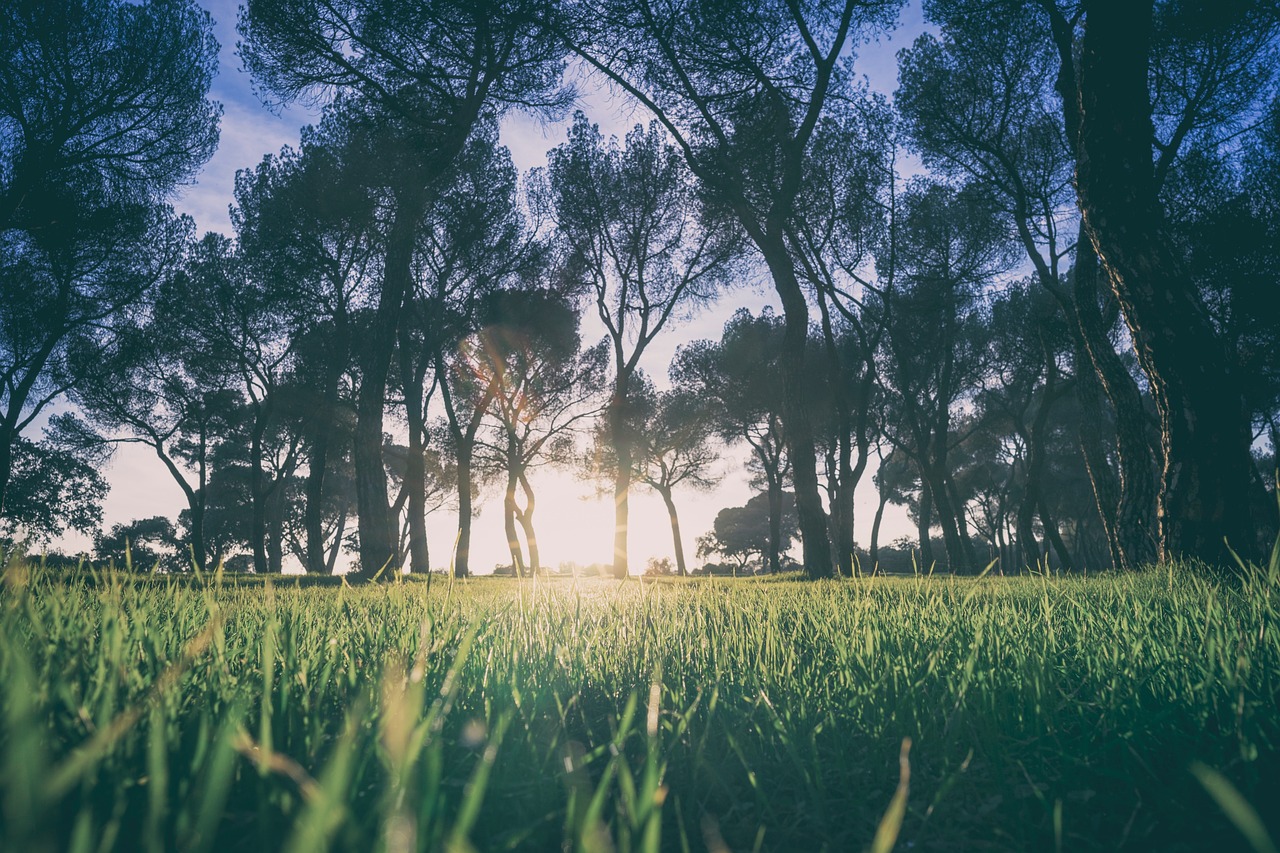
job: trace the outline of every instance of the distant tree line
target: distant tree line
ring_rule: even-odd
[[[70,528],[96,534],[100,553],[154,562],[164,548],[202,569],[229,559],[277,573],[291,555],[311,573],[331,573],[349,550],[358,577],[430,567],[426,516],[447,507],[460,519],[449,562],[460,576],[471,571],[471,523],[480,490],[497,489],[514,571],[540,569],[533,471],[555,465],[605,483],[616,503],[613,573],[627,575],[629,493],[641,487],[661,496],[670,519],[676,572],[688,571],[676,497],[716,483],[729,450],[746,460],[757,498],[723,512],[697,552],[778,570],[797,535],[808,577],[848,575],[879,562],[885,506],[904,505],[917,526],[919,564],[972,573],[986,566],[1127,567],[1185,557],[1220,566],[1261,555],[1277,533],[1275,474],[1280,412],[1280,8],[1261,0],[1200,4],[1127,0],[933,0],[924,4],[930,30],[901,52],[893,103],[861,83],[850,55],[897,24],[898,1],[425,0],[418,2],[248,0],[240,9],[240,56],[267,102],[323,104],[322,118],[290,147],[237,174],[230,235],[200,235],[169,203],[216,150],[220,107],[208,98],[218,55],[209,17],[191,0],[13,0],[0,14],[0,528],[7,540],[47,541]],[[101,530],[107,458],[122,443],[152,450],[186,497],[180,516]],[[782,312],[734,313],[719,339],[680,346],[661,391],[639,366],[655,339],[735,287],[755,280],[773,287]],[[521,176],[499,140],[499,121],[514,109],[569,125],[544,167]],[[647,114],[623,139],[607,138],[574,104],[570,64]],[[854,492],[871,471],[879,499],[868,548],[854,541]],[[583,338],[584,315],[605,330],[598,344]]]

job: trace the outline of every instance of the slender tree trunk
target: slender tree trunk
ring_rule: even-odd
[[[459,445],[457,449],[457,465],[456,472],[459,507],[458,530],[454,561],[454,576],[460,578],[470,576],[469,559],[473,511],[472,491],[473,487],[472,470],[472,448],[468,445]]]
[[[283,476],[276,482],[270,493],[269,505],[270,509],[267,526],[267,548],[268,570],[274,574],[281,574],[283,569],[284,537],[285,493]]]
[[[345,506],[339,514],[334,535],[334,540],[328,555],[324,573],[331,576],[336,573],[337,561],[342,549],[344,534],[348,519],[348,511]]]
[[[425,479],[425,449],[421,433],[411,425],[410,430],[408,455],[406,465],[406,480],[408,515],[410,565],[410,572],[416,574],[425,574],[430,571],[428,545],[425,519],[426,513]]]
[[[270,573],[269,559],[267,553],[267,496],[264,484],[263,451],[263,435],[266,423],[265,417],[260,410],[256,415],[250,443],[250,478],[251,530],[250,535],[253,558],[254,572],[258,574]]]
[[[942,529],[949,570],[955,573],[967,573],[969,569],[966,556],[955,515],[955,509],[946,488],[946,471],[932,465],[926,473],[939,523]]]
[[[783,381],[783,405],[799,525],[802,540],[805,571],[810,578],[826,578],[833,574],[826,516],[819,493],[816,446],[805,390],[807,386],[805,356],[809,326],[809,309],[783,238],[778,234],[775,239],[764,239],[758,242],[781,302],[784,315],[784,331],[780,353]]]
[[[1223,539],[1247,557],[1259,556],[1260,513],[1253,504],[1249,420],[1229,359],[1192,280],[1168,237],[1154,173],[1148,69],[1153,11],[1152,0],[1087,0],[1078,78],[1080,119],[1077,152],[1077,189],[1086,226],[1123,311],[1160,416],[1164,463],[1157,505],[1160,558],[1195,557],[1220,566],[1232,564]]]
[[[509,470],[504,495],[504,530],[514,572],[517,577],[522,577],[526,575],[526,569],[516,524],[518,509],[516,502],[516,493],[518,482],[515,472]]]
[[[617,380],[613,399],[610,405],[609,417],[610,427],[617,465],[614,484],[615,520],[613,559],[613,573],[616,578],[626,578],[629,572],[628,553],[629,496],[632,473],[633,455],[626,417],[628,377],[620,375]]]
[[[1117,508],[1119,501],[1119,490],[1115,474],[1107,457],[1102,433],[1099,424],[1104,405],[1100,384],[1081,339],[1074,335],[1076,342],[1074,350],[1076,396],[1081,412],[1077,432],[1078,443],[1094,497],[1094,501],[1107,543],[1111,567],[1118,569],[1125,565],[1117,525]]]
[[[396,522],[390,510],[387,482],[383,459],[383,423],[387,382],[403,305],[411,286],[414,243],[426,200],[423,191],[405,191],[396,199],[396,210],[388,237],[381,291],[372,324],[361,349],[361,381],[358,395],[354,448],[360,553],[360,564],[355,576],[366,580],[398,559]]]
[[[658,489],[667,510],[672,532],[674,550],[676,558],[677,574],[682,577],[687,576],[687,568],[683,548],[681,531],[678,516],[671,489]]]
[[[977,571],[978,562],[977,555],[969,529],[965,508],[965,503],[961,498],[953,476],[949,470],[945,474],[945,483],[954,514],[965,563],[969,572]]]
[[[879,499],[871,531],[869,551],[869,559],[873,572],[878,565],[879,553],[879,536],[885,508],[888,502],[888,492],[882,489],[879,492]]]
[[[518,519],[524,533],[529,555],[529,571],[535,575],[541,568],[539,547],[534,522],[534,514],[536,507],[536,499],[525,472],[521,471],[519,477],[520,484],[526,500],[525,507],[518,514]]]

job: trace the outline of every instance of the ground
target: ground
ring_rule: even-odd
[[[238,850],[295,849],[861,850],[873,845],[914,850],[1249,849],[1248,832],[1280,837],[1280,816],[1264,807],[1280,794],[1280,568],[1216,580],[1181,567],[1085,578],[879,578],[813,583],[795,579],[432,581],[350,587],[224,577],[150,577],[51,571],[12,563],[0,595],[0,687],[3,697],[0,849]]]

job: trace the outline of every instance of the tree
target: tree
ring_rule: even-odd
[[[712,533],[699,540],[699,556],[719,553],[736,560],[740,569],[745,567],[753,555],[763,555],[772,546],[765,522],[769,514],[770,501],[766,493],[755,494],[743,507],[728,507],[720,511],[714,520]],[[787,549],[799,533],[793,493],[784,493],[781,530],[783,550]]]
[[[820,124],[805,166],[805,177],[787,240],[803,280],[812,288],[819,315],[819,334],[810,346],[815,376],[822,376],[815,398],[827,415],[817,429],[817,444],[824,451],[832,546],[837,571],[846,576],[853,574],[853,550],[854,492],[869,463],[875,425],[873,402],[876,392],[876,356],[885,328],[883,313],[868,308],[875,294],[893,286],[894,263],[885,264],[883,280],[872,283],[873,259],[878,248],[888,248],[892,257],[896,193],[895,134],[892,113],[881,99],[864,96],[842,109],[834,109]]]
[[[687,168],[657,122],[633,128],[620,146],[616,139],[605,142],[597,128],[578,112],[569,131],[569,141],[548,153],[547,182],[558,236],[565,244],[567,275],[584,279],[610,340],[614,364],[613,390],[606,415],[615,463],[614,474],[615,526],[613,570],[617,578],[628,575],[628,501],[636,443],[628,428],[632,403],[629,397],[644,351],[673,319],[706,301],[726,279],[738,247],[701,209]]]
[[[95,538],[94,548],[99,559],[109,560],[119,568],[129,567],[136,571],[151,571],[162,568],[169,571],[181,571],[185,565],[173,524],[170,520],[162,516],[156,516],[113,525],[109,533],[99,533]]]
[[[924,485],[921,501],[921,549],[926,563],[932,563],[931,547],[926,536],[932,513],[936,511],[943,533],[949,566],[957,573],[976,569],[976,557],[969,542],[962,507],[956,500],[947,456],[959,439],[951,430],[959,403],[974,390],[986,366],[985,328],[980,293],[1010,262],[1002,221],[989,196],[973,185],[956,189],[917,180],[905,193],[896,253],[898,284],[882,298],[887,323],[879,372],[886,407],[885,434],[889,441],[917,464]]]
[[[784,321],[767,308],[757,317],[740,308],[725,325],[721,341],[694,341],[680,348],[670,368],[671,383],[681,392],[707,404],[717,433],[724,442],[745,441],[752,451],[747,470],[753,474],[753,487],[763,486],[768,498],[769,548],[765,551],[770,572],[779,572],[782,551],[782,494],[790,469],[783,407],[781,354],[785,332]]]
[[[316,128],[303,128],[301,148],[267,156],[257,167],[238,172],[231,216],[242,261],[257,281],[272,294],[271,306],[289,339],[291,352],[282,381],[289,389],[307,471],[304,486],[301,561],[308,572],[330,573],[338,546],[326,547],[326,526],[345,527],[344,499],[329,500],[330,488],[341,490],[342,484],[328,482],[336,468],[349,463],[358,379],[355,375],[356,343],[361,314],[369,306],[371,286],[378,273],[380,242],[377,194],[360,179],[363,170],[340,109],[331,109]]]
[[[576,15],[566,36],[576,54],[651,112],[674,140],[706,193],[735,221],[758,250],[781,300],[785,322],[783,357],[787,431],[807,570],[812,577],[828,576],[832,570],[826,519],[819,494],[813,432],[803,394],[809,326],[809,307],[787,242],[814,134],[831,104],[851,96],[852,47],[890,24],[899,5],[895,0],[800,3],[777,0],[759,2],[611,0],[573,5]]]
[[[537,466],[554,462],[567,463],[572,456],[575,436],[599,411],[600,382],[609,356],[604,342],[581,352],[577,313],[566,298],[546,291],[507,291],[494,294],[481,309],[482,325],[466,355],[476,375],[491,378],[494,391],[488,408],[495,426],[480,442],[481,455],[505,475],[504,526],[513,563],[518,574],[535,573],[541,568],[534,519],[536,500],[528,473]],[[523,532],[529,560],[523,557],[518,532]]]
[[[98,529],[102,521],[102,503],[108,492],[108,484],[100,472],[103,455],[92,446],[84,446],[64,432],[75,432],[75,424],[55,417],[42,442],[32,442],[20,436],[13,445],[13,462],[5,511],[0,520],[0,539],[44,543],[57,538],[70,529],[89,534]]]
[[[1141,392],[1107,334],[1111,326],[1100,311],[1095,258],[1086,240],[1076,239],[1078,214],[1072,184],[1074,160],[1064,129],[1062,109],[1053,86],[1058,55],[1049,39],[1027,38],[1026,16],[999,4],[981,7],[963,3],[933,3],[929,14],[942,29],[941,38],[924,33],[900,56],[899,87],[896,100],[909,136],[927,164],[951,176],[979,182],[999,199],[1039,284],[1063,306],[1071,329],[1078,390],[1094,409],[1101,406],[1103,393],[1115,410],[1119,480],[1117,485],[1101,435],[1088,418],[1081,421],[1080,443],[1088,464],[1100,514],[1108,525],[1114,564],[1136,566],[1154,558],[1154,452]],[[1075,263],[1068,285],[1064,264],[1074,253]]]
[[[646,406],[648,416],[636,432],[639,438],[639,448],[635,458],[637,479],[658,494],[663,500],[671,526],[677,573],[681,577],[687,574],[681,530],[673,493],[678,486],[705,491],[713,488],[719,480],[712,470],[720,460],[711,443],[716,431],[716,421],[713,408],[703,400],[685,391],[674,390],[658,395],[651,406]]]
[[[395,525],[390,506],[382,454],[385,394],[403,307],[412,290],[414,258],[423,218],[446,187],[454,165],[479,122],[511,106],[555,112],[568,97],[560,87],[560,47],[538,22],[546,0],[484,0],[465,3],[437,0],[389,8],[379,0],[344,0],[322,4],[284,0],[250,0],[240,11],[243,60],[265,90],[284,102],[304,96],[344,98],[366,146],[366,161],[379,167],[369,180],[380,189],[388,207],[381,275],[367,343],[361,352],[354,455],[359,501],[360,567],[356,576],[368,578],[398,559]]]
[[[190,0],[60,2],[56,0],[14,0],[0,11],[0,274],[0,511],[3,515],[15,441],[34,419],[68,388],[67,351],[77,338],[95,333],[107,318],[136,301],[153,280],[141,271],[155,246],[165,243],[155,235],[168,229],[153,206],[199,169],[216,148],[219,106],[206,99],[218,54],[209,16]]]
[[[517,173],[507,150],[497,144],[497,125],[487,122],[478,127],[456,164],[451,182],[425,217],[417,249],[417,271],[412,297],[406,304],[399,331],[398,350],[399,384],[403,394],[409,429],[409,467],[420,467],[427,451],[431,399],[438,390],[456,468],[459,523],[452,568],[459,577],[469,574],[475,449],[479,431],[498,387],[478,377],[461,356],[460,346],[482,326],[481,308],[501,289],[525,287],[540,276],[546,254],[535,225],[522,210]],[[427,572],[423,497],[417,487],[422,478],[412,470],[408,475],[411,570]]]
[[[139,443],[152,449],[183,493],[188,503],[190,546],[195,567],[204,570],[207,559],[204,525],[210,469],[217,446],[233,436],[242,399],[224,370],[211,369],[205,352],[186,336],[184,326],[167,312],[181,301],[190,283],[181,269],[171,274],[145,316],[118,321],[107,344],[80,352],[75,364],[78,380],[71,398],[104,434],[100,439],[107,444]]]

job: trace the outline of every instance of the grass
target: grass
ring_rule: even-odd
[[[13,563],[0,593],[0,850],[587,850],[883,850],[1274,849],[1280,795],[1280,560],[1242,580],[1216,581],[1178,567],[1088,578],[883,578],[821,583],[710,580],[670,583],[485,580],[330,588],[221,578],[152,578],[113,573],[58,573]]]

